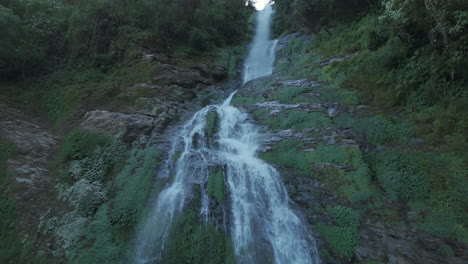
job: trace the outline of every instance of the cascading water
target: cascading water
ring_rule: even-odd
[[[258,133],[256,127],[247,121],[247,114],[230,105],[234,92],[221,105],[210,105],[197,112],[183,127],[180,133],[174,140],[171,152],[162,173],[163,177],[171,177],[172,181],[160,194],[145,224],[138,234],[135,257],[135,263],[159,263],[169,243],[171,227],[176,218],[182,214],[188,201],[196,195],[200,196],[198,213],[201,221],[210,222],[212,217],[208,187],[209,177],[213,177],[212,167],[222,168],[226,193],[230,197],[225,201],[228,212],[224,212],[222,221],[225,226],[221,227],[232,240],[237,263],[288,263],[299,264],[320,263],[314,241],[301,219],[290,207],[291,202],[278,172],[271,166],[257,157],[258,141]],[[261,63],[253,58],[247,59],[246,68],[253,70],[245,73],[250,79],[270,74],[274,58],[274,53],[273,57],[262,62],[269,65],[253,66]],[[258,14],[259,22],[268,23],[267,28],[257,29],[257,34],[269,34],[269,21],[272,13],[270,5]],[[207,122],[209,115],[216,116],[217,122]],[[271,50],[271,43],[262,42]],[[195,186],[199,186],[200,192],[194,192]],[[250,55],[256,57],[258,53],[251,51]],[[258,48],[256,43],[251,48]],[[259,23],[258,27],[266,26]],[[213,129],[214,124],[217,129]]]
[[[277,40],[270,40],[271,17],[273,13],[272,5],[267,5],[263,10],[257,13],[256,29],[254,39],[246,61],[244,65],[243,80],[243,84],[253,79],[271,74],[273,70],[273,65],[275,57],[275,51],[277,43]]]

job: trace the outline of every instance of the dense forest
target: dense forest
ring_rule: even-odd
[[[0,0],[0,263],[132,263],[135,234],[148,214],[147,201],[152,201],[171,179],[155,180],[155,170],[180,158],[181,152],[170,153],[168,138],[176,126],[204,106],[221,102],[230,92],[239,89],[231,104],[244,109],[250,120],[274,135],[259,152],[258,157],[276,167],[286,183],[291,202],[303,212],[317,238],[320,258],[325,263],[387,263],[391,260],[425,263],[458,263],[467,259],[468,245],[468,88],[468,0],[270,0],[274,10],[272,25],[273,38],[277,39],[275,69],[271,76],[241,84],[243,66],[256,25],[254,0]],[[234,242],[221,219],[230,201],[224,166],[214,166],[205,185],[196,185],[184,212],[175,218],[166,251],[157,263],[236,263]],[[211,222],[203,222],[197,212],[204,187],[216,214]],[[206,119],[207,141],[216,140],[221,117],[211,110]],[[401,243],[404,252],[380,245]],[[266,255],[264,263],[272,263],[271,257]]]
[[[206,51],[212,48],[236,44],[242,41],[248,21],[249,12],[243,1],[219,1],[197,0],[166,1],[162,0],[150,1],[143,0],[133,1],[120,0],[116,1],[92,1],[2,0],[0,17],[2,34],[0,55],[1,61],[0,71],[2,79],[19,79],[49,72],[65,65],[76,68],[93,67],[104,71],[109,69],[114,64],[125,59],[131,59],[138,55],[138,49],[142,46],[148,49],[163,52],[182,46],[198,51]]]

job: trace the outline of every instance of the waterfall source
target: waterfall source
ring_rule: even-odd
[[[162,263],[165,251],[169,246],[171,238],[171,227],[190,205],[193,209],[193,200],[197,200],[196,209],[199,220],[208,224],[213,224],[231,239],[236,263],[275,263],[300,264],[319,263],[317,250],[313,239],[300,217],[290,206],[291,202],[279,174],[274,168],[257,157],[257,150],[259,146],[257,128],[248,122],[246,113],[230,105],[234,92],[221,105],[210,105],[200,110],[183,126],[179,135],[174,138],[172,150],[161,173],[162,177],[167,177],[171,181],[159,194],[145,223],[139,232],[137,238],[134,263]],[[244,81],[271,73],[274,57],[274,43],[266,41],[269,37],[269,28],[272,12],[271,6],[267,6],[264,10],[258,13],[258,21],[255,39],[245,69]],[[268,53],[268,59],[262,56]]]
[[[257,13],[256,27],[254,39],[252,44],[246,61],[244,65],[243,80],[244,83],[256,78],[271,74],[273,70],[273,65],[275,57],[275,52],[277,40],[270,40],[271,24],[271,18],[273,11],[271,5],[267,5],[263,10]]]

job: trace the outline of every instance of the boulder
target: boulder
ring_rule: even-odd
[[[80,126],[85,130],[102,132],[107,134],[114,135],[123,136],[125,141],[132,142],[140,139],[144,139],[151,136],[152,133],[159,124],[159,120],[153,117],[139,114],[128,114],[112,112],[101,110],[95,110],[86,113]]]
[[[153,74],[152,80],[153,84],[161,86],[165,86],[176,85],[180,86],[184,88],[195,88],[198,84],[202,84],[207,86],[213,84],[212,80],[203,76],[200,70],[184,68],[178,66],[166,64],[161,64],[156,70]]]

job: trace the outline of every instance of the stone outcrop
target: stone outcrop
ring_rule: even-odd
[[[12,108],[5,104],[0,102],[0,129],[3,137],[14,145],[15,149],[15,154],[7,162],[7,168],[13,174],[15,181],[22,184],[26,184],[28,191],[21,195],[27,196],[32,192],[38,191],[46,186],[46,183],[52,180],[49,173],[48,165],[49,163],[48,156],[58,139],[43,128],[30,121],[32,119],[22,112]]]

